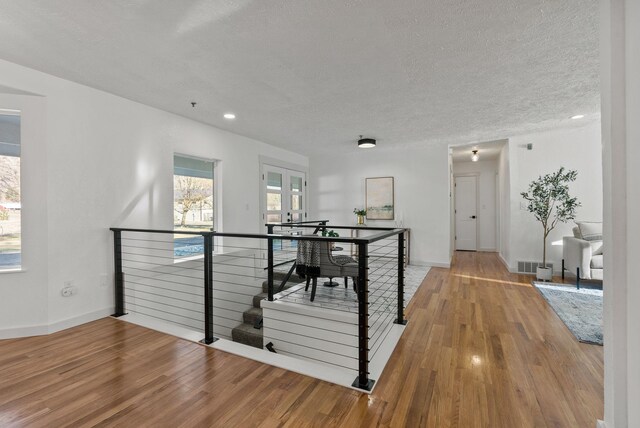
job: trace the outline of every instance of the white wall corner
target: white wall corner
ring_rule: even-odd
[[[508,262],[506,260],[502,252],[499,252],[498,255],[499,260],[501,261],[507,270],[511,272],[511,269]]]
[[[108,307],[102,309],[83,314],[69,318],[54,322],[48,325],[48,332],[49,334],[53,333],[70,328],[93,321],[103,318],[107,317],[113,314],[115,310],[114,307]]]
[[[11,339],[25,337],[45,335],[48,334],[48,325],[38,325],[36,326],[32,326],[16,327],[1,329],[0,332],[0,340],[5,339]]]
[[[114,311],[114,307],[109,307],[62,320],[49,324],[42,324],[38,325],[8,328],[0,330],[0,339],[9,339],[25,337],[38,336],[50,334],[100,319],[111,315]]]
[[[431,261],[415,260],[411,260],[410,265],[416,266],[427,267],[431,267],[444,268],[449,269],[451,266],[451,262],[435,262]]]

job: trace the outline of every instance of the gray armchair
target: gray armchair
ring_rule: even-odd
[[[298,256],[297,258],[300,269],[297,269],[299,275],[306,278],[306,284],[305,291],[308,291],[309,284],[312,283],[312,288],[310,300],[314,301],[316,293],[318,276],[331,279],[341,277],[345,278],[345,289],[348,285],[348,279],[350,276],[353,280],[353,288],[357,293],[358,263],[350,257],[346,256],[332,257],[330,243],[331,242],[325,241],[320,242],[309,242],[308,245],[318,245],[312,252],[318,251],[319,259],[311,264],[305,259],[314,259],[314,256],[309,256],[308,251],[303,244],[298,246]]]

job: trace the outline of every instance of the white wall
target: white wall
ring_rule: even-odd
[[[628,297],[626,303],[629,316],[628,323],[631,328],[627,330],[628,338],[628,372],[627,377],[629,381],[628,398],[628,403],[640,403],[640,336],[636,327],[640,325],[640,312],[637,307],[640,300],[640,288],[637,280],[638,276],[637,269],[640,258],[640,226],[638,220],[640,216],[640,167],[640,124],[638,120],[640,116],[640,61],[640,5],[638,1],[632,0],[626,0],[625,30],[626,40],[626,118],[626,140],[627,206],[627,218],[628,222],[627,237],[627,279]],[[629,426],[640,426],[640,405],[629,406]],[[622,201],[614,200],[614,205]]]
[[[448,187],[449,195],[449,230],[450,234],[449,247],[449,260],[452,261],[455,250],[455,212],[454,187],[455,183],[453,175],[453,167],[452,148],[449,148],[448,165],[448,173],[449,183]]]
[[[638,220],[640,216],[640,170],[638,166],[640,162],[640,124],[638,120],[640,116],[640,61],[640,5],[638,1],[627,0],[625,4],[626,8],[625,27],[626,43],[625,49],[626,63],[626,87],[627,91],[626,102],[626,169],[627,177],[627,219],[628,223],[627,236],[626,268],[628,280],[626,284],[628,291],[626,305],[629,316],[628,325],[632,327],[627,330],[628,338],[628,372],[627,376],[629,383],[628,396],[628,403],[640,403],[640,336],[636,327],[640,324],[640,312],[637,307],[640,300],[640,288],[637,280],[638,276],[637,269],[640,258],[640,226]],[[640,405],[629,406],[629,426],[640,426]],[[614,200],[613,204],[619,204],[620,200]]]
[[[509,157],[510,155],[509,144],[505,144],[502,149],[499,156],[498,163],[499,187],[498,191],[499,205],[499,240],[498,244],[500,257],[505,264],[509,265],[510,255],[510,238],[511,216],[510,169]]]
[[[453,162],[453,171],[454,175],[477,174],[478,204],[477,218],[478,236],[478,242],[477,247],[479,251],[496,251],[496,227],[497,223],[496,218],[496,176],[498,172],[498,164],[497,160],[485,160],[487,161],[469,162]]]
[[[637,279],[637,267],[640,260],[640,169],[637,165],[640,161],[640,83],[637,77],[640,73],[640,3],[635,0],[601,0],[601,65],[602,109],[603,171],[605,196],[604,201],[604,295],[605,423],[608,428],[623,428],[640,426],[640,355],[640,337],[638,333],[640,292]]]
[[[173,152],[220,160],[217,178],[223,202],[221,217],[223,231],[259,232],[259,156],[267,156],[303,166],[308,166],[308,158],[269,145],[74,83],[0,60],[0,86],[42,95],[35,98],[44,110],[45,121],[24,122],[23,143],[24,251],[28,272],[0,275],[0,337],[19,334],[18,327],[27,327],[34,331],[44,332],[108,314],[113,306],[112,287],[99,287],[99,274],[108,273],[111,285],[112,257],[111,236],[108,228],[112,226],[162,228],[172,228]],[[78,295],[62,299],[60,289],[66,280],[74,280]],[[37,244],[28,240],[27,235],[36,231],[37,224]]]
[[[542,261],[542,227],[526,209],[520,193],[527,190],[530,182],[542,175],[556,171],[562,166],[569,169],[578,171],[577,181],[570,184],[571,194],[577,197],[582,205],[577,211],[576,221],[602,221],[603,200],[602,173],[602,149],[600,123],[592,123],[579,128],[569,128],[512,137],[509,140],[510,196],[510,238],[508,261],[511,269],[517,269],[517,260],[530,261]],[[572,235],[573,222],[559,224],[549,236],[547,253],[549,261],[554,263],[554,269],[559,272],[562,258],[562,246],[551,246],[552,241],[561,240],[563,236]],[[525,145],[533,143],[533,150],[527,150]]]
[[[370,177],[391,176],[395,177],[395,221],[377,221],[367,220],[367,225],[394,226],[402,220],[404,227],[411,228],[411,263],[439,266],[449,266],[450,261],[449,190],[448,149],[445,144],[418,149],[392,150],[377,149],[362,150],[343,156],[330,155],[312,157],[310,161],[310,170],[311,218],[328,219],[334,224],[348,225],[355,224],[356,218],[352,212],[355,207],[363,207],[365,203],[365,178]]]

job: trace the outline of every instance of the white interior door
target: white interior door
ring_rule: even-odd
[[[462,250],[477,251],[477,215],[476,211],[477,203],[477,177],[473,176],[460,176],[455,178],[455,218],[456,250]]]

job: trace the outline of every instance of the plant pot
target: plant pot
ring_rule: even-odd
[[[536,272],[536,276],[538,280],[547,281],[551,281],[553,273],[552,268],[548,267],[546,267],[538,266]]]
[[[364,216],[362,215],[357,215],[357,223],[358,225],[362,225],[366,224],[364,222]]]

